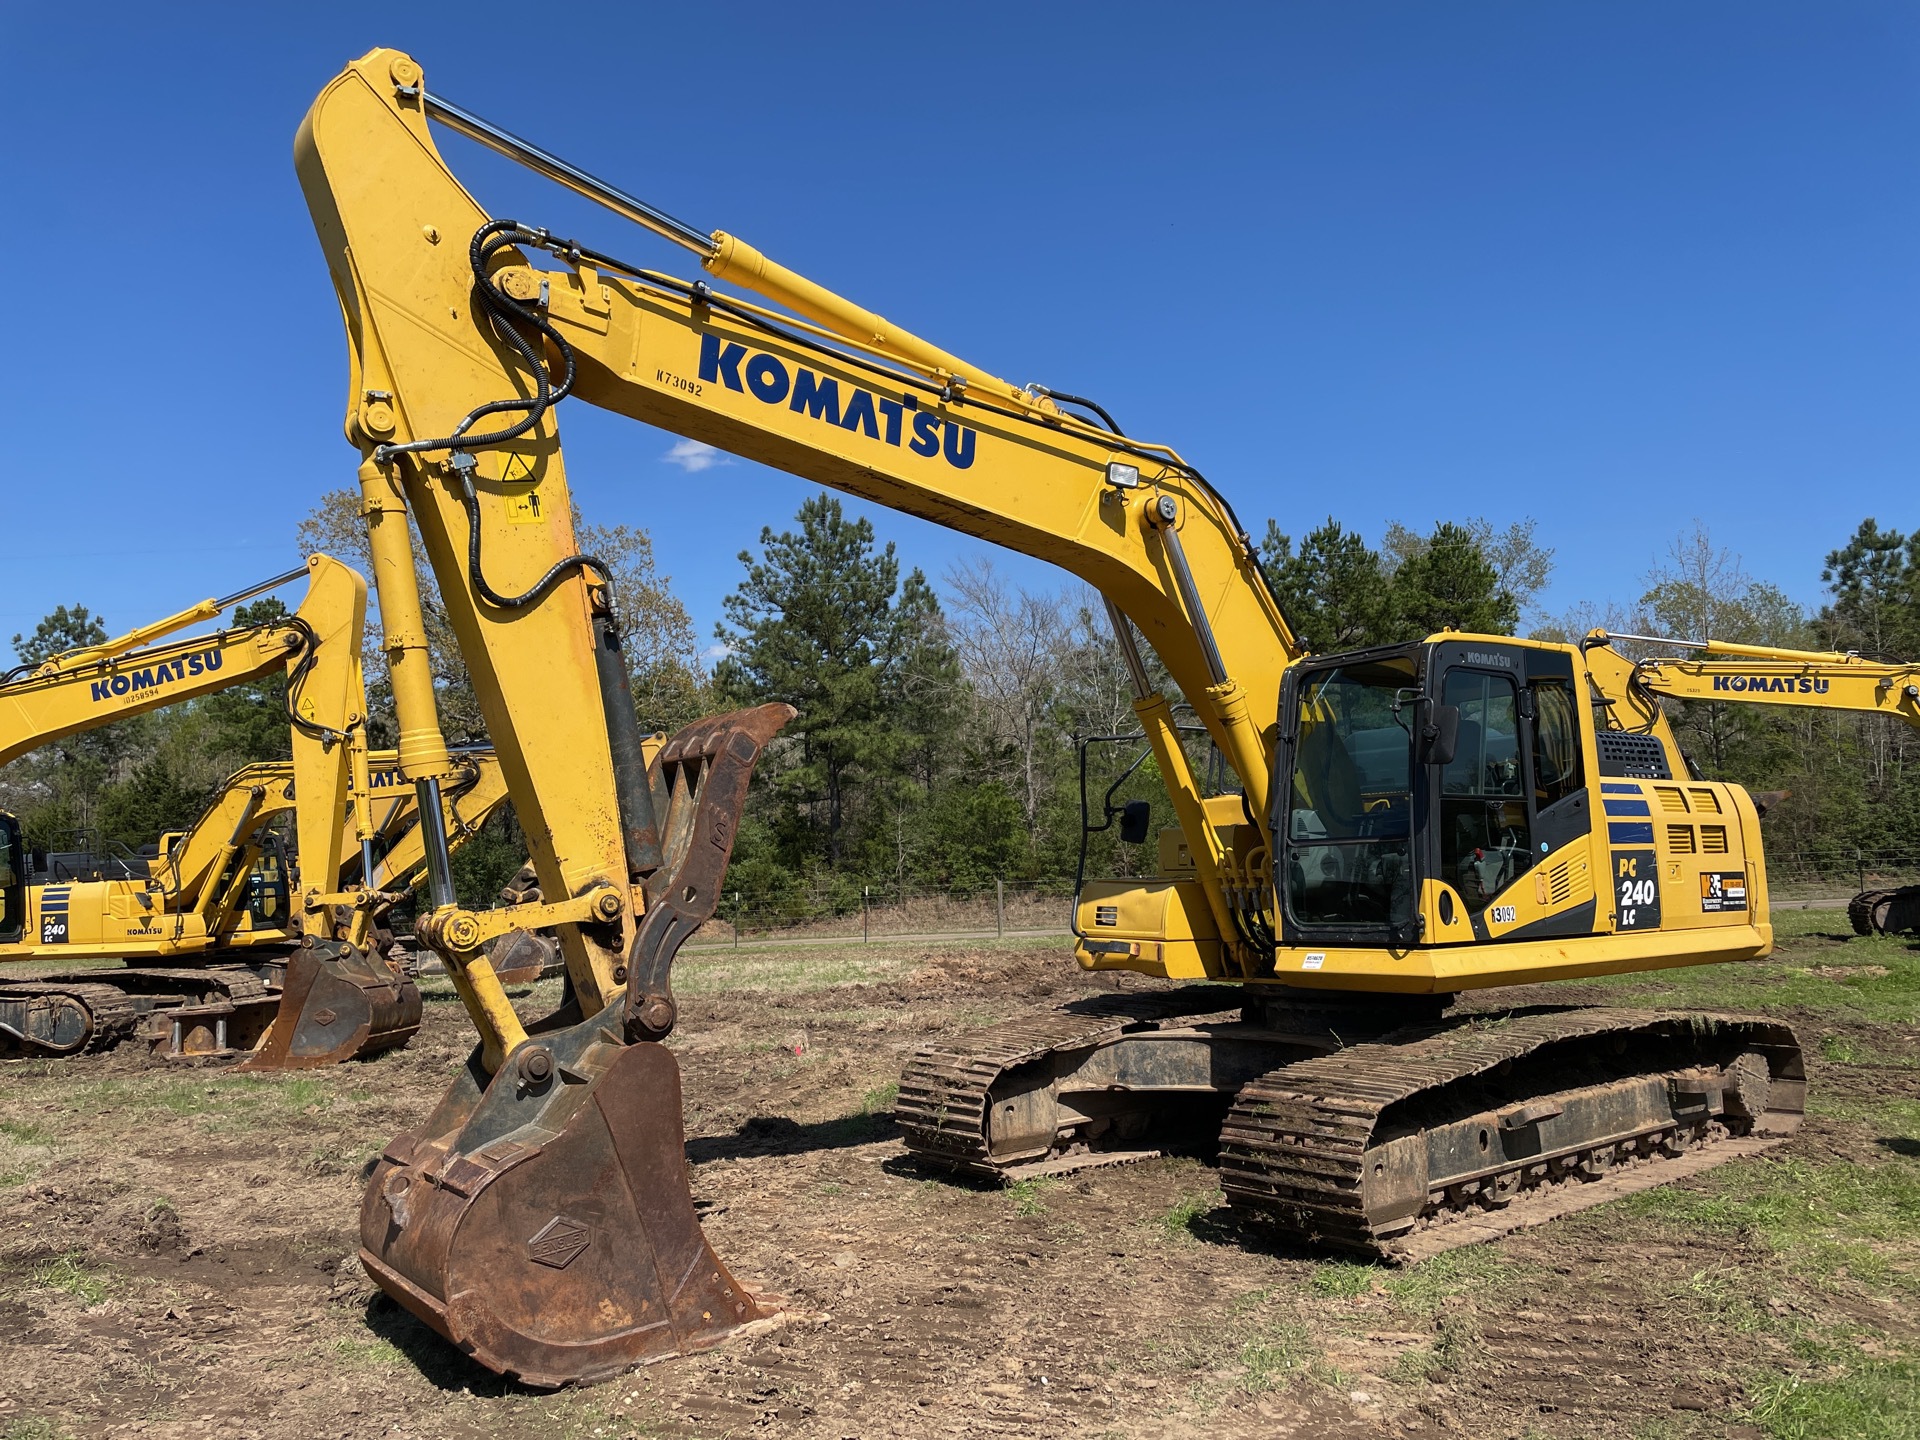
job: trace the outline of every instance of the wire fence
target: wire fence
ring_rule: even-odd
[[[870,942],[896,936],[997,936],[1064,931],[1071,923],[1072,882],[1020,882],[1000,880],[983,887],[954,890],[868,886],[819,889],[788,896],[773,904],[751,904],[729,894],[714,917],[691,938],[692,945],[735,945],[783,940],[846,939]]]
[[[1841,844],[1798,852],[1767,851],[1766,866],[1770,891],[1778,896],[1798,898],[1817,895],[1848,896],[1862,890],[1920,883],[1920,856],[1913,851],[1879,852]]]

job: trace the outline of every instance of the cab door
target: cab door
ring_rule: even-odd
[[[1432,767],[1430,873],[1441,883],[1441,933],[1449,939],[1467,939],[1451,925],[1449,914],[1456,906],[1465,913],[1475,941],[1534,939],[1591,933],[1595,906],[1589,839],[1591,827],[1572,655],[1561,647],[1465,640],[1436,645],[1432,692],[1437,704],[1457,710],[1457,739],[1451,760]]]
[[[20,830],[17,821],[10,815],[0,812],[0,943],[18,943],[23,937],[26,909],[26,865]]]

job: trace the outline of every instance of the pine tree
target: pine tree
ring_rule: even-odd
[[[1483,634],[1512,634],[1518,620],[1519,606],[1511,592],[1502,586],[1499,572],[1468,529],[1450,522],[1440,522],[1419,551],[1406,559],[1393,573],[1391,590],[1395,627],[1401,639],[1415,639],[1447,628]]]
[[[715,632],[730,652],[715,670],[715,687],[734,704],[786,701],[800,713],[764,767],[788,809],[774,828],[801,852],[794,859],[818,859],[833,867],[847,859],[857,820],[870,816],[905,770],[907,756],[927,738],[902,724],[904,706],[929,700],[952,668],[951,651],[937,631],[938,603],[920,571],[910,572],[903,587],[893,544],[876,551],[870,521],[846,519],[839,499],[823,493],[802,503],[796,531],[762,530],[760,559],[741,551],[747,577],[723,603],[727,619]]]

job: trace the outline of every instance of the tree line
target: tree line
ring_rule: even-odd
[[[705,713],[780,699],[800,713],[762,759],[739,835],[729,887],[748,907],[801,913],[856,904],[862,888],[977,890],[999,880],[1065,887],[1076,872],[1082,824],[1078,737],[1131,734],[1133,693],[1098,596],[1078,583],[1041,591],[1014,584],[984,556],[929,579],[824,491],[739,557],[742,572],[715,631],[722,658],[706,668],[693,622],[658,569],[647,534],[634,528],[579,526],[583,547],[612,566],[637,709],[643,725],[669,731]],[[1537,608],[1554,562],[1532,522],[1446,521],[1423,533],[1389,524],[1376,546],[1333,518],[1296,538],[1269,521],[1258,551],[1269,583],[1301,641],[1318,653],[1412,640],[1445,628],[1576,641],[1591,628],[1920,658],[1920,538],[1865,522],[1820,565],[1826,601],[1808,612],[1696,527],[1677,538],[1628,602],[1579,604],[1553,616]],[[188,823],[231,769],[288,753],[278,680],[243,687],[55,743],[0,771],[0,805],[19,815],[34,845],[67,849],[76,835],[135,847]],[[1791,793],[1767,818],[1771,849],[1845,870],[1856,851],[1920,859],[1920,788],[1912,729],[1882,719],[1770,707],[1689,703],[1671,707],[1689,757],[1703,775]],[[420,574],[443,727],[454,744],[485,741],[482,714],[424,564]],[[525,852],[509,815],[458,859],[462,898],[484,904]],[[368,567],[356,496],[331,494],[301,527],[301,545]],[[20,664],[107,637],[106,623],[83,605],[61,605],[13,645]],[[376,615],[367,644],[373,743],[388,746],[396,734]],[[1155,868],[1154,844],[1127,845],[1110,826],[1089,842],[1095,872],[1141,873]],[[1116,742],[1090,760],[1095,822],[1108,786],[1138,750]],[[1150,759],[1122,780],[1114,800],[1162,797]],[[1195,772],[1225,779],[1202,738],[1194,738]],[[244,624],[284,613],[271,598],[235,615]]]

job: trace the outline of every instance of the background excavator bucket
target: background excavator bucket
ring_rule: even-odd
[[[372,1055],[405,1044],[420,1027],[423,1000],[414,981],[399,976],[382,960],[349,944],[309,938],[289,959],[279,1008],[264,1041],[239,1068],[246,1071],[314,1068]]]
[[[490,1077],[476,1054],[425,1124],[390,1143],[372,1174],[361,1211],[362,1263],[388,1294],[483,1365],[538,1387],[593,1383],[647,1361],[711,1347],[745,1326],[777,1315],[777,1306],[741,1287],[711,1250],[695,1216],[685,1160],[679,1070],[672,1053],[650,1040],[663,1032],[634,1017],[669,1001],[665,981],[675,950],[716,904],[751,772],[763,745],[795,712],[779,704],[703,720],[681,732],[660,752],[650,776],[659,802],[664,862],[646,886],[652,905],[629,952],[628,997],[583,1021],[571,1007],[530,1028],[530,1038]]]

